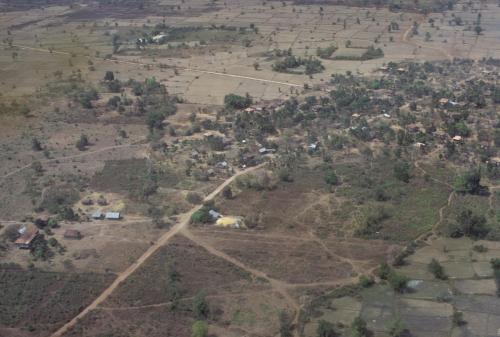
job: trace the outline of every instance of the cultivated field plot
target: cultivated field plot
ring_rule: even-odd
[[[325,295],[319,310],[304,326],[304,336],[315,336],[318,321],[322,319],[332,322],[348,325],[352,322],[352,317],[359,315],[365,319],[368,324],[368,329],[378,336],[388,336],[390,323],[396,317],[400,318],[413,336],[485,336],[496,336],[500,323],[498,300],[495,293],[496,289],[491,274],[487,275],[481,267],[487,264],[491,272],[489,261],[492,256],[499,257],[499,244],[485,241],[473,242],[467,239],[437,239],[429,246],[419,249],[415,254],[408,257],[406,265],[396,270],[408,276],[410,289],[402,294],[396,293],[387,285],[382,284],[370,288],[360,289],[352,295],[338,298]],[[449,279],[444,281],[435,279],[428,271],[428,263],[434,258],[441,262]],[[462,312],[465,324],[458,326],[453,321],[452,317],[456,311]],[[477,253],[472,250],[473,245],[483,245],[489,248],[486,253]],[[471,273],[463,272],[468,267]]]
[[[47,272],[35,269],[31,270],[23,270],[5,264],[0,270],[0,289],[2,301],[0,305],[0,334],[8,336],[46,336],[52,331],[77,313],[83,305],[88,305],[114,278],[114,274],[82,273],[65,273]]]
[[[305,83],[321,83],[328,80],[331,73],[358,72],[370,72],[384,63],[408,59],[431,60],[455,57],[498,57],[498,35],[494,20],[500,9],[492,4],[475,5],[464,10],[460,5],[442,15],[432,14],[428,17],[436,21],[431,28],[428,19],[412,13],[395,13],[382,9],[323,5],[320,12],[317,6],[285,5],[274,3],[227,1],[225,6],[202,0],[194,0],[178,5],[165,2],[151,4],[141,11],[125,11],[104,6],[89,14],[89,8],[52,7],[48,10],[31,9],[19,16],[14,12],[4,12],[2,39],[12,39],[0,52],[0,73],[3,79],[1,86],[8,91],[8,96],[13,98],[30,93],[41,86],[57,70],[68,73],[79,69],[87,79],[95,79],[105,70],[109,69],[130,76],[156,76],[173,92],[195,103],[221,103],[221,90],[248,93],[257,98],[283,98],[290,95],[289,88],[300,88]],[[324,60],[325,71],[311,78],[303,75],[282,74],[271,71],[271,61],[264,54],[275,49],[291,49],[299,56],[314,56],[318,47],[325,47],[333,44],[343,48],[342,54],[359,53],[354,48],[381,47],[384,51],[384,58],[362,61]],[[190,33],[171,40],[169,49],[152,45],[145,50],[136,50],[135,42],[146,26],[153,27],[160,24],[177,29],[213,26],[256,28],[256,32],[243,35],[224,32]],[[481,21],[483,32],[478,36],[469,26],[478,13],[484,14]],[[119,47],[122,51],[113,54],[112,36],[120,36]],[[420,23],[419,35],[408,34],[414,21]],[[462,17],[463,25],[449,24],[451,18]],[[158,15],[153,6],[161,7],[164,15]],[[398,23],[390,32],[387,27],[392,23]],[[432,38],[425,38],[426,32],[430,32]],[[175,44],[184,42],[188,44],[180,46]]]

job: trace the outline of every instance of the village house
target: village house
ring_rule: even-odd
[[[100,211],[94,211],[96,212],[92,213],[91,218],[97,220],[99,220],[103,218],[104,216],[102,212]]]
[[[108,220],[120,220],[121,218],[121,214],[118,212],[107,212],[105,215],[105,219]]]
[[[76,240],[80,240],[82,237],[81,232],[77,230],[71,229],[67,229],[64,233],[64,237],[65,239]]]
[[[15,244],[18,248],[23,249],[30,249],[32,244],[34,240],[38,235],[39,231],[37,227],[33,225],[25,225],[27,226],[23,226],[17,231],[20,235],[16,241],[15,240]]]

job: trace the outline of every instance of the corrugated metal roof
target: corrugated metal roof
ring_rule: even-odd
[[[118,212],[108,212],[105,214],[105,218],[108,219],[120,219],[120,213]]]

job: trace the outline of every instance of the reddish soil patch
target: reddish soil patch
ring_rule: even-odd
[[[191,324],[194,320],[190,318],[185,310],[179,309],[175,311],[168,307],[161,307],[136,310],[110,311],[102,310],[97,310],[90,313],[81,320],[77,325],[63,336],[71,336],[86,337],[95,336],[117,337],[130,336],[167,337],[189,336]]]
[[[267,288],[267,286],[259,281],[253,281],[250,274],[217,257],[210,254],[203,248],[181,236],[176,236],[170,244],[164,247],[153,256],[114,292],[104,306],[108,307],[123,306],[140,306],[168,302],[176,299],[193,297],[202,290],[208,295],[223,293],[239,292],[243,289],[247,290]]]
[[[310,240],[304,240],[299,238],[271,236],[267,238],[263,235],[252,236],[245,233],[229,232],[225,234],[208,231],[204,233],[196,233],[197,236],[201,237],[219,250],[254,268],[262,271],[272,278],[292,283],[310,283],[336,280],[350,277],[353,271],[351,266],[325,251],[317,242]]]

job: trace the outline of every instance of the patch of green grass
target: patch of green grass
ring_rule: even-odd
[[[256,316],[254,312],[241,309],[239,309],[234,312],[232,317],[231,322],[236,325],[247,325],[252,326],[256,324]]]

